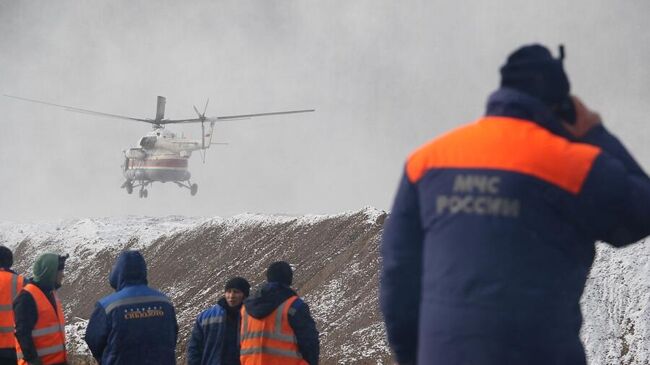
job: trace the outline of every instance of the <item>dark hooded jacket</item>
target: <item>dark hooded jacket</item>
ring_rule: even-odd
[[[147,271],[144,259],[138,251],[127,251],[120,254],[110,274],[110,284],[117,292],[98,301],[86,329],[85,340],[95,359],[102,365],[154,364],[163,365],[175,365],[175,351],[178,329],[174,307],[170,299],[165,295],[147,286]]]
[[[29,362],[36,360],[38,357],[32,336],[32,332],[38,319],[37,306],[35,301],[30,293],[22,290],[16,298],[13,303],[16,331],[15,335],[23,353],[23,358]],[[47,253],[38,257],[34,265],[34,277],[24,283],[24,285],[31,283],[38,287],[46,295],[56,312],[56,301],[54,296],[54,292],[56,288],[56,278],[59,262],[59,255]]]
[[[199,314],[195,322],[187,348],[187,361],[188,365],[240,365],[240,360],[239,330],[240,322],[240,313],[241,305],[234,307],[228,306],[225,298],[221,298],[217,304]]]
[[[579,141],[566,133],[560,122],[540,100],[504,87],[490,97],[485,118],[459,128],[429,142],[410,156],[383,234],[380,300],[389,342],[400,364],[540,364],[575,365],[587,363],[579,336],[582,320],[579,303],[595,253],[594,241],[601,240],[617,246],[633,243],[650,234],[650,180],[618,140],[600,124]]]
[[[289,311],[288,321],[295,334],[299,350],[304,360],[311,365],[318,364],[320,349],[318,334],[315,323],[310,313],[308,306],[302,299],[298,298],[291,306],[292,310]],[[255,318],[260,319],[264,318],[270,314],[285,301],[292,296],[297,295],[295,291],[288,287],[279,283],[271,282],[263,285],[255,294],[244,301],[244,304],[247,314]]]

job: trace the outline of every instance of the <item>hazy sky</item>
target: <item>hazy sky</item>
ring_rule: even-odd
[[[602,115],[610,129],[622,139],[645,168],[650,169],[650,21],[650,1],[642,0],[623,1],[395,1],[373,0],[294,1],[252,0],[166,1],[140,0],[68,1],[0,0],[0,92],[135,117],[154,118],[156,95],[167,96],[167,118],[195,117],[191,105],[202,105],[210,97],[209,116],[315,107],[316,113],[228,122],[217,126],[214,139],[231,143],[210,148],[205,165],[196,153],[190,161],[191,180],[200,186],[196,197],[170,183],[149,187],[149,198],[141,199],[122,190],[122,150],[133,146],[150,128],[149,124],[88,116],[0,97],[0,220],[27,220],[128,215],[158,215],[225,216],[245,212],[298,214],[339,212],[369,205],[388,210],[407,154],[422,143],[451,128],[481,116],[487,95],[498,86],[498,68],[511,51],[523,43],[540,42],[555,49],[558,43],[566,44],[566,66],[575,93]],[[201,135],[198,126],[169,127],[195,137]]]

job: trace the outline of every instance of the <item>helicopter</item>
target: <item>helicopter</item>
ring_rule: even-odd
[[[172,182],[180,187],[189,189],[191,196],[197,195],[198,185],[190,181],[191,174],[188,170],[188,161],[194,151],[201,151],[205,163],[205,151],[213,144],[224,144],[212,142],[212,138],[214,126],[218,122],[266,116],[314,112],[315,109],[296,110],[211,117],[205,115],[209,101],[207,100],[202,113],[193,105],[198,118],[178,119],[165,119],[164,115],[165,111],[166,98],[162,96],[157,96],[157,105],[155,118],[137,118],[101,112],[21,97],[4,94],[4,96],[25,101],[63,108],[68,111],[113,118],[142,122],[151,124],[153,130],[139,139],[138,146],[124,150],[124,161],[121,167],[125,180],[121,187],[129,194],[133,194],[134,188],[139,188],[139,198],[148,198],[147,187],[156,182]],[[189,123],[201,123],[201,139],[188,139],[165,128],[167,124],[186,124]]]

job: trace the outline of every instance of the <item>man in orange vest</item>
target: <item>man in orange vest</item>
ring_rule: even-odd
[[[16,327],[16,349],[18,361],[18,365],[67,365],[67,356],[65,348],[65,322],[61,303],[56,294],[56,289],[60,288],[63,278],[63,272],[67,256],[62,256],[52,253],[46,253],[39,256],[34,263],[33,270],[34,277],[23,289],[13,303]]]
[[[16,365],[15,339],[14,334],[14,318],[12,304],[19,291],[23,289],[23,277],[19,275],[10,269],[13,264],[13,255],[10,249],[4,246],[0,246],[0,365]]]
[[[241,342],[240,359],[242,365],[318,365],[319,353],[319,345],[318,332],[308,307],[290,287],[294,275],[288,262],[280,261],[270,265],[267,271],[267,282],[251,297],[245,301],[242,310],[241,330],[240,335]]]

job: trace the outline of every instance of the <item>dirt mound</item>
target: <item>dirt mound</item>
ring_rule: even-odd
[[[286,260],[294,266],[294,287],[309,305],[321,335],[321,360],[322,364],[388,363],[389,356],[384,329],[378,307],[379,244],[381,231],[386,214],[372,209],[365,209],[358,212],[333,216],[297,217],[269,217],[249,215],[235,219],[217,219],[205,222],[193,228],[162,236],[144,245],[136,236],[125,242],[116,242],[105,245],[78,245],[72,249],[70,264],[66,266],[66,284],[60,291],[68,320],[69,347],[76,355],[75,364],[83,364],[87,350],[80,338],[97,299],[112,292],[108,284],[108,275],[118,253],[129,248],[140,249],[147,261],[150,285],[168,294],[175,304],[180,328],[178,351],[179,364],[184,362],[186,344],[194,320],[199,312],[215,303],[221,297],[226,279],[235,275],[247,278],[254,287],[265,281],[265,268],[273,261]],[[15,267],[19,272],[28,272],[35,254],[67,247],[64,242],[25,239],[14,246],[17,261]]]

